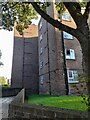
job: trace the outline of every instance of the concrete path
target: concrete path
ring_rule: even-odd
[[[13,97],[3,97],[5,98],[0,98],[0,120],[2,120],[2,118],[8,118],[8,113],[9,103],[15,98]]]

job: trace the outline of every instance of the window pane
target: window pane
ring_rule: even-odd
[[[69,71],[69,77],[71,77],[72,79],[73,74],[72,76],[72,71]]]
[[[70,55],[70,50],[67,50],[67,55]]]
[[[68,12],[64,12],[62,16],[62,20],[71,21],[71,17],[69,13]]]
[[[70,50],[66,50],[65,48],[66,59],[70,59]]]
[[[41,20],[39,30],[42,28],[42,22]]]
[[[70,34],[66,32],[63,32],[63,37],[67,39],[73,39],[73,36]]]
[[[72,49],[70,49],[70,58],[74,60],[75,60],[75,51]]]
[[[42,33],[40,36],[40,42],[42,39]]]
[[[41,76],[40,77],[40,84],[43,84],[44,79],[43,75]]]
[[[43,66],[43,62],[41,60],[40,64],[40,68],[44,67]]]

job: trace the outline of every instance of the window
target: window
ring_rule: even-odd
[[[40,43],[42,40],[42,33],[40,36]]]
[[[39,30],[42,28],[42,22],[41,20]]]
[[[70,34],[66,32],[63,32],[63,37],[67,39],[73,39],[73,36]]]
[[[41,60],[40,65],[40,69],[44,68],[43,67],[43,62]]]
[[[66,58],[66,59],[70,59],[75,60],[75,51],[72,49],[67,49],[65,50]]]
[[[71,21],[71,17],[69,13],[68,12],[64,12],[62,16],[62,20]]]
[[[44,53],[43,52],[42,48],[40,48],[40,54]]]
[[[40,84],[43,85],[44,79],[43,75],[41,76],[40,77]]]
[[[70,56],[70,50],[65,51],[67,52],[67,56]]]
[[[76,70],[69,70],[67,71],[68,75],[68,83],[78,83],[79,82],[78,79],[78,74]]]

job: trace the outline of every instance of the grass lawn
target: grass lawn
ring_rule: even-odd
[[[29,97],[29,98],[27,102],[30,104],[34,104],[38,105],[49,106],[60,108],[72,109],[75,110],[86,111],[87,109],[86,105],[84,104],[86,103],[82,103],[82,97],[78,96],[56,96],[42,95],[32,95],[30,96]]]

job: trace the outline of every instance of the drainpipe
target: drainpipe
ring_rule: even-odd
[[[63,35],[63,31],[61,29],[61,34],[62,46],[63,57],[64,63],[64,68],[65,80],[66,90],[66,94],[67,96],[69,92],[68,81],[67,69],[66,62],[65,50],[64,41]],[[58,21],[62,22],[62,15],[61,17],[60,13],[58,13]]]
[[[61,31],[62,46],[63,56],[64,64],[64,68],[65,80],[66,90],[66,94],[67,96],[69,92],[68,83],[68,77],[67,73],[66,60],[65,51],[64,40],[63,35],[63,31]]]

